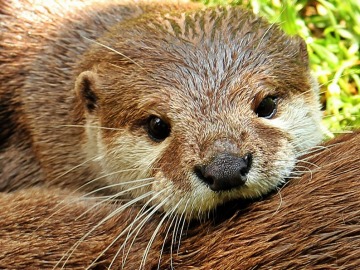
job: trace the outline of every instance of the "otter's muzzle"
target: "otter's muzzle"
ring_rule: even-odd
[[[195,171],[196,175],[214,191],[221,191],[230,190],[239,186],[244,185],[247,179],[247,175],[251,167],[252,161],[252,156],[250,153],[242,157],[238,157],[232,154],[225,153],[221,153],[214,158],[208,165],[199,165],[195,166]]]

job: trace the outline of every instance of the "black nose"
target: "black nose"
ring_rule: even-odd
[[[220,191],[229,190],[245,184],[247,177],[247,175],[251,167],[252,161],[252,156],[250,153],[242,157],[238,157],[231,154],[223,153],[217,156],[212,160],[210,164],[206,165],[199,165],[195,166],[195,172],[198,177],[203,181],[214,191]]]

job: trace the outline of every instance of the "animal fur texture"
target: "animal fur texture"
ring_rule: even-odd
[[[321,117],[317,84],[311,73],[305,41],[300,38],[288,36],[276,26],[239,7],[223,7],[203,8],[196,4],[184,4],[179,1],[144,1],[62,0],[32,1],[0,0],[0,82],[0,191],[10,191],[36,185],[86,190],[107,196],[133,198],[171,215],[175,214],[190,219],[203,218],[216,207],[233,199],[261,197],[281,185],[294,169],[297,158],[321,142],[322,136],[320,126]]]
[[[360,269],[360,213],[359,165],[360,138],[358,132],[330,141],[323,147],[314,147],[321,139],[317,85],[310,73],[305,43],[301,39],[287,36],[277,28],[247,12],[236,8],[218,8],[202,10],[196,4],[166,5],[133,1],[127,6],[124,1],[78,0],[8,0],[0,0],[0,188],[0,269],[307,269]],[[214,190],[199,167],[222,164],[224,152],[232,160],[252,156],[244,185],[230,190]],[[155,140],[149,132],[149,122],[154,116],[171,124],[171,131],[164,140]],[[273,117],[260,117],[257,109],[267,98],[276,104]],[[268,192],[284,182],[286,177],[290,180],[277,192],[258,201],[232,201],[241,198],[251,198]],[[189,221],[194,217],[201,217],[200,221]]]
[[[136,237],[121,232],[136,232],[136,222],[129,231],[125,231],[140,211],[141,206],[134,206],[118,213],[114,212],[122,206],[103,203],[97,206],[95,201],[84,198],[81,193],[49,188],[34,188],[0,194],[0,269],[60,269],[63,265],[65,269],[107,269],[112,262],[111,269],[139,269],[149,241],[155,232],[155,239],[141,268],[146,269],[345,269],[360,269],[360,131],[339,137],[326,143],[322,149],[301,158],[302,162],[296,167],[304,173],[297,179],[292,179],[282,189],[261,201],[250,203],[236,202],[223,206],[210,220],[203,223],[187,223],[179,237],[181,230],[168,228],[183,227],[175,222],[170,226],[170,222],[158,227],[162,214],[156,213],[144,224]],[[124,249],[120,249],[126,238],[127,242]]]

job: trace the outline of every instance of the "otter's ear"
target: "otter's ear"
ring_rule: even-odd
[[[297,56],[298,60],[302,63],[303,66],[308,67],[309,67],[309,58],[307,49],[307,45],[305,41],[299,36],[295,36],[293,39],[296,46],[298,47],[297,52]]]
[[[97,93],[98,93],[96,85],[97,79],[97,74],[91,71],[85,71],[80,74],[76,80],[75,85],[75,92],[81,103],[84,106],[88,113],[93,113],[96,109],[98,106],[98,98]]]

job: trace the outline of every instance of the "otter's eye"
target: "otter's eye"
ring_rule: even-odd
[[[166,138],[170,135],[170,128],[169,124],[168,124],[160,118],[156,116],[150,116],[147,123],[147,129],[149,137],[153,140],[157,142],[163,141]]]
[[[277,97],[269,96],[263,99],[255,110],[255,113],[260,117],[267,118],[267,119],[271,118],[275,115],[277,107],[277,103],[278,99]]]

